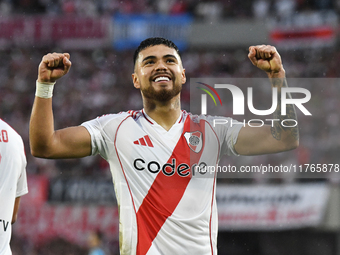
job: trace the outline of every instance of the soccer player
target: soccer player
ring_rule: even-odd
[[[220,157],[225,154],[253,155],[280,152],[296,148],[298,144],[298,129],[283,127],[278,120],[274,127],[266,126],[254,128],[241,125],[219,125],[213,128],[211,116],[196,116],[181,110],[180,97],[181,87],[187,80],[178,49],[174,43],[162,38],[149,38],[141,43],[134,54],[134,72],[132,76],[134,87],[140,90],[143,102],[143,109],[138,111],[129,111],[102,116],[77,126],[54,131],[52,107],[52,92],[55,81],[65,75],[71,67],[70,55],[55,53],[45,55],[39,65],[36,95],[31,117],[30,128],[31,151],[34,156],[48,158],[71,158],[99,154],[109,162],[119,207],[120,235],[120,254],[217,254],[217,213],[215,195],[216,178],[194,178],[194,170],[196,166],[216,166]],[[285,73],[279,53],[271,45],[250,46],[248,56],[253,64],[267,73],[273,86],[277,87],[280,95],[280,88],[286,86]],[[292,105],[288,105],[287,116],[281,116],[278,108],[274,114],[276,119],[296,119],[295,111]]]
[[[12,253],[10,247],[10,241],[12,230],[12,225],[16,220],[21,196],[28,192],[27,186],[26,169],[26,160],[22,138],[7,123],[0,119],[0,255],[11,255]]]

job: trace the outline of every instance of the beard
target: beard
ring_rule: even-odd
[[[165,88],[162,88],[158,91],[157,92],[153,86],[149,86],[148,88],[142,89],[141,90],[142,93],[145,98],[163,102],[169,101],[180,93],[182,88],[182,84],[177,85],[174,81],[173,89],[169,90]]]

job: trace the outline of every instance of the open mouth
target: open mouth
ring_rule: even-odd
[[[171,78],[167,76],[158,76],[154,78],[153,81],[156,82],[165,82],[163,81],[167,82],[165,81],[171,81]]]

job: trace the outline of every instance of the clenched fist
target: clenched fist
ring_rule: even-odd
[[[54,82],[58,79],[67,74],[71,66],[70,55],[71,54],[65,53],[49,53],[43,57],[38,69],[38,82]]]
[[[249,48],[249,52],[248,57],[253,64],[254,65],[260,69],[266,72],[270,76],[280,77],[280,76],[284,77],[285,71],[284,71],[280,55],[279,54],[274,46],[266,45],[258,45],[256,46],[250,46]]]

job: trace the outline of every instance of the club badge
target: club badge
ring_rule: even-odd
[[[186,139],[187,143],[191,150],[195,152],[196,153],[200,152],[201,148],[202,150],[203,140],[203,135],[200,131],[196,131],[194,132],[186,132],[184,135],[184,136]]]

